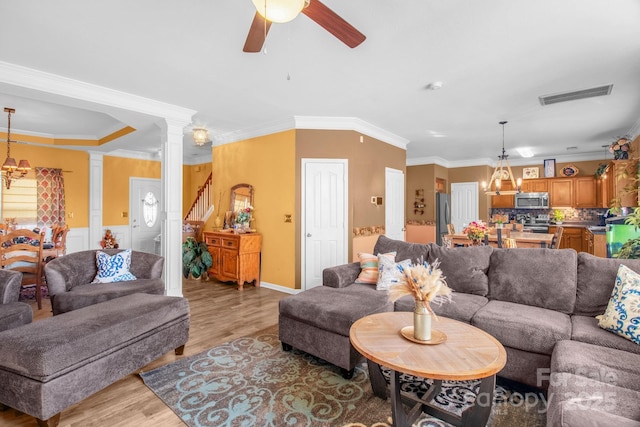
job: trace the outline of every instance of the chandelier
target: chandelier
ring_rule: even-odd
[[[208,135],[208,130],[204,128],[194,128],[193,130],[193,134],[194,142],[199,146],[203,146],[205,143],[210,142]]]
[[[11,114],[15,113],[15,109],[5,107],[4,110],[8,114],[7,137],[7,157],[0,170],[3,172],[2,177],[5,182],[6,189],[10,189],[11,183],[13,181],[24,177],[31,168],[28,160],[20,160],[18,164],[17,164],[15,159],[11,157],[10,151],[11,147],[11,142],[17,142],[11,140]]]
[[[522,179],[518,178],[516,183],[508,160],[508,156],[505,152],[504,143],[504,126],[508,121],[502,121],[498,123],[502,126],[503,139],[502,137],[502,154],[498,158],[499,160],[492,175],[488,186],[484,180],[482,183],[483,191],[488,195],[513,195],[521,192]],[[511,182],[512,186],[512,190],[502,190],[502,181],[508,178]],[[495,186],[492,188],[492,183]]]

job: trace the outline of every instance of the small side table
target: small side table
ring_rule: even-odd
[[[495,386],[495,374],[501,370],[506,363],[506,353],[502,345],[491,335],[469,324],[442,317],[432,323],[432,327],[446,334],[448,339],[443,343],[435,345],[418,344],[403,338],[400,333],[400,329],[413,323],[413,314],[409,312],[386,312],[367,316],[356,321],[350,329],[350,337],[353,347],[367,358],[371,383],[375,395],[384,399],[388,396],[387,385],[379,366],[384,366],[391,369],[390,388],[393,424],[397,427],[409,427],[424,412],[457,426],[477,426],[486,425],[491,411]],[[460,415],[454,414],[432,404],[432,400],[440,391],[442,380],[474,380],[480,378],[479,398]],[[417,399],[400,391],[400,376],[403,373],[434,380],[433,385],[425,395]],[[403,407],[403,403],[413,405],[408,414]]]

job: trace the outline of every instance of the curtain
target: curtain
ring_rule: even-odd
[[[62,225],[65,221],[65,199],[63,174],[61,169],[47,168],[36,167],[37,196],[37,225],[40,227],[51,227],[58,224]]]

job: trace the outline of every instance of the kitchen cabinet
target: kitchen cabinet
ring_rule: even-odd
[[[563,234],[561,240],[559,249],[564,249],[571,248],[579,252],[584,251],[589,248],[583,249],[583,239],[584,241],[583,233],[584,227],[563,227]],[[554,234],[558,226],[550,226],[549,229],[549,233]]]
[[[592,208],[597,207],[597,202],[596,191],[597,187],[595,177],[588,176],[586,177],[581,177],[573,178],[574,182],[573,184],[574,188],[574,208]]]
[[[569,178],[559,178],[557,179],[550,179],[548,183],[549,189],[550,208],[561,207],[574,207],[574,180]]]
[[[638,199],[638,195],[637,191],[623,194],[622,190],[632,181],[632,178],[622,176],[625,169],[629,164],[629,160],[612,160],[606,175],[596,180],[596,203],[597,207],[606,208],[610,207],[613,199],[620,198],[620,207],[628,207],[637,206]]]
[[[548,192],[548,179],[529,179],[527,180],[523,180],[521,187],[521,192]]]
[[[584,244],[586,244],[585,252],[587,252],[592,255],[605,258],[607,257],[606,250],[606,235],[603,233],[595,233],[585,227],[584,232]],[[582,247],[585,248],[585,246]]]
[[[226,232],[203,232],[204,240],[213,259],[213,263],[208,272],[211,276],[221,281],[232,281],[237,283],[240,291],[242,290],[245,282],[254,282],[256,287],[260,287],[261,234],[255,233],[237,234]]]
[[[515,200],[514,195],[496,195],[491,197],[491,208],[515,208]],[[512,185],[510,180],[502,180],[502,190],[512,190],[514,189]]]

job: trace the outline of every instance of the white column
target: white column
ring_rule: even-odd
[[[164,132],[162,146],[162,193],[161,197],[162,205],[162,254],[165,258],[164,267],[165,293],[171,296],[182,296],[182,190],[183,142],[183,129],[189,123],[177,120],[165,119],[162,125]]]
[[[103,179],[103,153],[90,151],[89,156],[89,229],[89,242],[85,247],[89,249],[100,249],[100,243],[103,234],[102,213]]]

